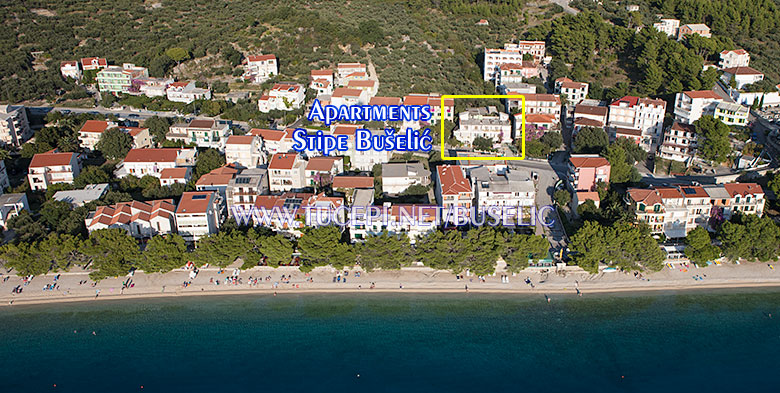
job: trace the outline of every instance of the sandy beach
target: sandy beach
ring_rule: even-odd
[[[344,293],[407,292],[432,293],[481,292],[548,295],[561,294],[589,294],[613,292],[667,291],[701,289],[767,287],[780,287],[780,269],[772,269],[765,263],[744,263],[740,265],[727,264],[710,266],[705,268],[670,269],[635,277],[633,273],[609,272],[592,275],[575,268],[560,272],[525,271],[517,274],[503,273],[484,277],[484,281],[475,275],[458,278],[453,273],[423,268],[405,268],[399,271],[384,271],[366,272],[354,268],[347,273],[327,267],[321,267],[308,274],[304,273],[293,267],[259,267],[239,272],[240,283],[225,283],[226,278],[232,275],[234,269],[202,268],[195,279],[189,280],[190,271],[182,269],[163,274],[147,274],[139,272],[132,276],[133,287],[121,289],[128,277],[105,279],[96,284],[88,278],[88,272],[79,268],[61,273],[55,283],[56,274],[39,275],[24,286],[23,278],[12,274],[0,276],[0,305],[7,306],[26,304],[158,297],[236,294]],[[13,293],[13,289],[21,284],[23,293]],[[56,284],[54,290],[44,290],[47,284]],[[342,279],[334,283],[334,276]],[[250,283],[255,277],[258,284]],[[184,282],[192,282],[185,287]]]

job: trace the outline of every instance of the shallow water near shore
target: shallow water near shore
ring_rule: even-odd
[[[573,391],[584,392],[726,391],[777,392],[776,368],[780,343],[780,290],[689,292],[632,295],[554,296],[549,304],[542,295],[446,294],[307,294],[214,296],[15,306],[0,309],[0,392],[250,391],[337,392]]]

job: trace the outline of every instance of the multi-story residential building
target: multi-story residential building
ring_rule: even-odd
[[[0,160],[0,194],[2,194],[6,188],[10,187],[10,183],[6,168],[4,161],[5,160]]]
[[[387,150],[380,150],[370,149],[363,151],[356,150],[355,145],[355,135],[357,129],[362,129],[364,125],[338,124],[331,124],[332,134],[336,136],[341,135],[346,135],[348,139],[348,150],[340,153],[350,158],[350,162],[351,168],[364,171],[370,171],[375,164],[381,164],[389,162],[391,157],[392,152]],[[383,130],[367,130],[374,135],[384,134]]]
[[[412,185],[429,186],[431,182],[431,172],[424,167],[422,163],[387,163],[382,165],[382,192],[388,194],[399,194],[403,192]]]
[[[469,170],[469,176],[472,182],[475,197],[474,202],[474,206],[482,212],[485,212],[488,207],[498,207],[529,208],[535,205],[535,198],[536,194],[534,182],[529,176],[523,175],[519,172],[510,170],[505,170],[501,172],[492,171],[486,167],[477,167]],[[519,214],[517,211],[512,214]]]
[[[723,212],[723,217],[727,220],[731,218],[734,214],[739,213],[748,215],[753,214],[761,216],[764,210],[766,200],[763,188],[758,183],[728,183],[722,185],[728,194],[730,199],[727,201],[726,206]]]
[[[736,103],[722,101],[716,107],[713,116],[728,125],[745,126],[747,125],[749,112],[748,108]]]
[[[221,203],[225,203],[227,196],[227,189],[230,182],[236,175],[239,171],[236,167],[231,164],[227,164],[203,175],[197,180],[195,187],[197,191],[213,191],[219,194]],[[221,209],[226,206],[221,205]]]
[[[58,183],[72,183],[75,178],[79,175],[81,167],[77,154],[68,152],[66,153],[55,152],[56,149],[46,153],[35,154],[30,163],[28,171],[28,178],[30,186],[33,191],[38,190],[46,190],[50,185]]]
[[[60,71],[63,78],[70,78],[78,80],[81,79],[82,75],[81,69],[78,61],[73,60],[73,61],[61,61]]]
[[[148,148],[153,145],[153,141],[148,128],[138,127],[130,127],[120,126],[119,129],[124,132],[128,133],[133,139],[133,148],[139,149],[142,148]]]
[[[119,178],[131,175],[139,178],[148,175],[160,178],[163,170],[168,168],[185,167],[193,167],[196,163],[197,149],[161,148],[153,149],[131,149],[123,161],[119,163],[114,173]]]
[[[165,139],[176,141],[182,141],[185,143],[193,143],[202,148],[213,148],[223,152],[226,142],[231,133],[230,129],[227,123],[218,121],[213,119],[194,119],[187,124],[175,124],[170,127]]]
[[[540,63],[544,60],[545,54],[545,41],[520,41],[516,44],[507,43],[503,49],[485,49],[483,67],[483,80],[488,81],[493,80],[496,74],[496,70],[503,64],[516,63],[522,63],[526,54],[532,56],[534,62]]]
[[[103,132],[110,128],[116,127],[116,123],[96,120],[87,120],[80,129],[78,137],[81,147],[88,150],[94,150],[97,143],[98,143]]]
[[[641,135],[640,146],[647,151],[655,151],[661,139],[663,128],[663,121],[666,109],[666,102],[659,99],[642,98],[633,96],[626,96],[611,103],[609,107],[608,122],[608,126],[612,128],[623,128],[641,130]]]
[[[441,109],[441,95],[434,93],[428,94],[410,94],[403,97],[403,105],[411,106],[412,105],[430,105],[432,112],[432,118],[430,123],[435,123],[441,121],[442,119],[450,121],[454,121],[454,99],[444,99],[444,113]]]
[[[7,228],[8,224],[8,220],[18,215],[23,210],[30,211],[29,205],[26,193],[10,193],[6,194],[0,195],[0,227]]]
[[[247,168],[253,168],[265,163],[265,154],[262,153],[262,142],[258,136],[250,135],[232,135],[226,140],[225,149],[226,162],[230,163],[234,163]]]
[[[720,57],[719,68],[724,69],[732,68],[737,67],[748,67],[750,60],[750,55],[746,50],[742,49],[737,49],[735,50],[725,50],[720,53]]]
[[[708,228],[711,210],[710,197],[704,188],[700,186],[681,186],[679,188],[683,195],[684,199],[684,205],[687,210],[687,218],[685,226],[686,234],[698,226],[702,226]]]
[[[354,206],[359,217],[351,219],[349,225],[351,241],[356,242],[362,241],[371,236],[377,236],[384,232],[391,234],[403,234],[407,236],[411,244],[415,244],[417,239],[435,230],[438,210],[436,205],[394,204],[387,202],[381,206],[372,206],[355,202]],[[361,210],[367,206],[378,211],[379,216],[373,216],[369,222],[368,215]],[[366,196],[371,192],[367,190],[355,190],[359,191],[367,191]]]
[[[324,94],[332,94],[334,87],[334,75],[332,69],[324,69],[320,70],[311,70],[310,73],[309,83],[309,88],[317,91],[317,95]]]
[[[377,94],[379,84],[377,80],[353,80],[348,82],[346,86],[349,89],[354,89],[366,91],[366,95],[369,99],[373,97]]]
[[[602,128],[607,124],[608,116],[608,106],[604,105],[600,102],[582,102],[575,106],[572,116],[567,116],[567,126],[578,131],[577,122],[581,119],[586,119],[591,122],[584,122],[580,121],[579,128],[584,127],[593,127]]]
[[[170,85],[174,83],[174,79],[169,77],[158,78],[152,77],[142,77],[131,80],[132,85],[131,89],[126,93],[137,95],[142,94],[150,98],[157,97],[165,97],[167,94],[167,90]]]
[[[0,105],[0,141],[5,145],[16,146],[20,146],[27,140],[32,137],[33,133],[30,127],[25,107],[23,106]]]
[[[668,18],[663,18],[658,22],[653,24],[653,27],[657,30],[664,33],[668,36],[677,36],[680,24],[680,20]]]
[[[719,103],[724,102],[724,99],[712,90],[704,90],[702,91],[686,91],[676,94],[674,113],[675,119],[683,123],[691,124],[704,115],[710,115],[714,114],[715,109]]]
[[[307,225],[314,227],[346,222],[346,211],[342,208],[344,201],[339,197],[329,197],[322,193],[318,194],[306,193],[292,193],[288,192],[281,195],[259,195],[254,203],[257,208],[257,214],[252,217],[256,225],[261,224],[277,231],[294,236],[299,237],[303,234],[302,229]]]
[[[264,152],[271,155],[280,152],[288,152],[292,147],[292,145],[287,146],[286,141],[286,131],[281,130],[259,129],[254,128],[250,130],[249,134],[259,137],[262,143],[261,146]]]
[[[337,175],[333,178],[332,189],[337,192],[343,193],[348,199],[353,195],[353,191],[357,189],[374,189],[374,178],[370,176]]]
[[[271,192],[281,192],[304,188],[305,186],[305,162],[298,153],[275,153],[272,157],[268,166],[269,178],[269,186]]]
[[[320,156],[316,157],[311,157],[306,164],[305,173],[305,185],[313,187],[322,187],[331,184],[335,176],[343,172],[344,170],[344,161],[342,157],[326,156]]]
[[[458,127],[453,133],[458,140],[463,143],[472,144],[476,138],[480,137],[489,139],[495,143],[512,143],[512,125],[508,114],[498,111],[496,107],[490,106],[491,107],[470,108],[459,114],[459,122]]]
[[[367,79],[367,68],[365,64],[359,63],[339,63],[337,66],[337,77],[339,85],[346,85],[350,79],[350,77],[356,77],[352,74],[360,74]]]
[[[276,84],[269,90],[268,94],[261,96],[258,102],[258,107],[261,112],[267,113],[273,110],[289,111],[300,108],[305,98],[305,90],[304,86],[298,83],[286,82]]]
[[[572,154],[569,160],[569,180],[572,186],[573,190],[578,191],[582,190],[589,191],[595,190],[598,183],[601,182],[607,184],[609,183],[611,166],[609,162],[604,158],[597,155],[585,154]]]
[[[269,193],[269,182],[267,169],[263,168],[247,168],[238,173],[234,178],[229,181],[226,191],[226,195],[228,214],[231,217],[236,218],[235,213],[235,207],[242,207],[245,211],[250,209],[255,203],[257,196],[264,195]]]
[[[496,86],[503,85],[520,83],[529,78],[539,77],[541,70],[539,65],[532,61],[524,61],[517,63],[508,63],[502,64],[496,68],[495,74],[493,77]]]
[[[99,199],[106,194],[109,189],[108,183],[102,183],[98,184],[87,184],[83,189],[73,190],[66,190],[58,191],[52,195],[52,199],[63,202],[66,202],[70,204],[72,208],[85,205],[85,204]]]
[[[561,105],[560,96],[553,94],[525,94],[525,111],[526,115],[531,114],[544,114],[553,115],[556,119],[560,119],[561,115]],[[508,110],[511,111],[515,109],[520,110],[522,109],[522,101],[518,99],[508,99]],[[516,94],[513,92],[508,92],[507,95],[511,95]]]
[[[696,34],[706,38],[710,38],[712,37],[710,29],[707,25],[703,24],[687,24],[681,26],[678,30],[678,40],[682,40],[686,36],[692,34]]]
[[[683,238],[686,234],[688,208],[685,206],[683,194],[679,189],[672,187],[662,187],[651,189],[628,189],[628,200],[639,221],[643,221],[648,224],[651,234],[656,235],[662,234],[668,238]]]
[[[259,84],[264,82],[276,75],[278,75],[278,63],[275,55],[270,54],[266,55],[249,55],[243,62],[244,71],[243,78],[251,83]]]
[[[747,66],[743,66],[739,67],[735,67],[723,69],[723,74],[720,79],[725,83],[729,84],[733,81],[737,89],[741,89],[746,85],[755,83],[764,79],[764,74],[759,71]]]
[[[659,149],[659,154],[661,158],[688,163],[693,158],[697,143],[696,131],[695,126],[678,122],[674,122],[672,126],[665,131],[662,144]]]
[[[117,93],[130,91],[132,87],[132,80],[140,78],[149,77],[148,70],[144,67],[139,67],[129,63],[125,63],[121,67],[117,66],[109,66],[103,69],[98,72],[96,78],[99,90],[103,92]]]
[[[80,58],[81,68],[83,71],[94,70],[98,70],[103,69],[108,67],[107,61],[105,58],[92,57],[88,58]]]
[[[344,105],[348,106],[353,105],[365,105],[369,100],[368,93],[364,90],[341,87],[334,90],[331,96],[331,105],[339,106]]]
[[[196,242],[204,236],[217,233],[222,220],[221,212],[223,203],[218,193],[213,191],[196,191],[194,192],[184,192],[181,197],[175,212],[175,219],[177,231],[187,242]]]
[[[139,239],[150,238],[156,235],[163,235],[175,232],[176,228],[174,215],[176,208],[172,199],[166,199],[144,202],[134,201],[105,206],[99,206],[96,210],[89,213],[85,220],[86,228],[90,233],[98,229],[119,228],[124,229],[132,236]]]
[[[211,90],[197,87],[194,81],[184,81],[171,83],[167,86],[166,94],[168,101],[180,102],[188,104],[196,100],[207,100],[211,99]]]
[[[583,100],[587,98],[588,91],[589,87],[589,83],[576,82],[566,77],[562,77],[555,80],[555,84],[554,93],[560,95],[565,95],[566,99],[567,105],[578,105]]]
[[[435,194],[437,205],[450,212],[449,217],[441,219],[450,222],[456,222],[456,210],[464,209],[468,215],[472,207],[474,196],[473,190],[471,184],[466,177],[463,168],[457,165],[441,165],[437,167],[435,179]],[[447,215],[444,212],[442,216]]]
[[[192,174],[192,167],[176,167],[174,168],[167,168],[160,171],[160,182],[161,186],[170,186],[177,183],[186,184],[191,180]]]

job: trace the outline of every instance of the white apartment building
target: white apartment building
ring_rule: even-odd
[[[166,93],[167,99],[171,101],[184,103],[188,104],[196,100],[207,100],[211,99],[211,92],[209,89],[197,88],[194,81],[185,81],[183,82],[176,82],[169,84]]]
[[[33,133],[30,127],[25,107],[23,106],[0,105],[0,141],[5,145],[16,146],[20,146],[27,140],[32,137]]]
[[[480,137],[489,139],[496,143],[512,143],[512,124],[508,114],[498,111],[496,107],[490,106],[491,107],[470,108],[459,114],[459,121],[458,128],[453,132],[455,137],[462,143],[472,144],[476,138]]]
[[[285,140],[286,132],[282,130],[258,129],[254,128],[249,131],[248,135],[253,135],[259,137],[261,142],[261,147],[265,153],[271,155],[280,152],[288,152],[292,147],[292,145],[286,146]]]
[[[663,129],[663,122],[666,109],[666,102],[659,99],[642,98],[633,96],[626,96],[611,103],[609,107],[608,122],[608,126],[612,128],[624,128],[641,130],[640,146],[647,151],[654,151],[660,143]]]
[[[357,151],[355,147],[355,136],[356,130],[363,127],[362,125],[338,124],[333,123],[331,127],[333,135],[346,135],[348,138],[348,151],[339,153],[350,158],[350,162],[351,168],[364,171],[370,171],[375,164],[381,164],[389,162],[392,155],[392,151],[370,149],[363,151]],[[367,130],[374,135],[384,135],[384,131],[380,130]]]
[[[182,141],[187,144],[193,143],[202,148],[213,148],[219,150],[220,152],[224,151],[226,141],[231,133],[230,129],[227,123],[222,123],[213,119],[194,119],[187,124],[175,124],[170,127],[165,139],[176,141]]]
[[[360,90],[365,91],[366,95],[369,100],[377,94],[379,84],[377,80],[352,80],[347,83],[346,88]]]
[[[335,88],[331,96],[331,105],[339,106],[344,105],[348,106],[353,105],[364,105],[368,103],[370,98],[367,91],[359,89],[354,89],[343,87]]]
[[[678,122],[674,122],[672,126],[664,132],[663,141],[659,149],[659,154],[661,158],[688,163],[694,156],[697,143],[696,131],[694,126],[690,124],[686,124]]]
[[[196,163],[197,149],[161,148],[154,149],[131,149],[123,161],[119,163],[114,173],[119,178],[132,175],[139,178],[148,175],[160,178],[163,170],[168,168],[185,167],[193,167]]]
[[[62,61],[60,68],[61,74],[65,79],[70,78],[78,80],[81,79],[82,75],[81,69],[78,61],[72,60],[74,61]]]
[[[517,171],[505,170],[499,173],[492,171],[486,167],[477,167],[469,170],[469,172],[475,197],[474,206],[481,212],[485,212],[488,207],[527,208],[534,206],[536,193],[533,181],[528,175],[523,175]],[[529,220],[529,216],[525,216],[525,220]],[[515,215],[520,212],[508,213]]]
[[[561,103],[559,95],[551,94],[525,94],[525,114],[545,114],[554,116],[557,123],[561,116]],[[522,109],[522,101],[518,99],[508,99],[508,107],[509,111]],[[517,93],[511,92],[507,92],[507,95],[512,95]]]
[[[725,50],[720,53],[720,57],[719,68],[724,69],[738,67],[748,67],[750,62],[750,55],[746,50],[742,49],[738,49],[734,50]]]
[[[668,36],[672,36],[676,37],[680,26],[680,21],[676,19],[667,18],[663,18],[658,22],[653,24],[653,27],[657,30],[664,33]]]
[[[567,105],[577,105],[583,100],[587,98],[589,84],[587,83],[576,82],[570,79],[562,77],[555,80],[555,84],[554,93],[558,95],[565,95],[566,99]]]
[[[99,141],[102,134],[109,128],[116,127],[116,123],[96,120],[87,120],[80,129],[78,137],[81,147],[88,150],[95,150],[95,147]]]
[[[703,90],[701,91],[686,91],[676,94],[674,113],[675,119],[683,123],[691,124],[704,115],[710,115],[714,114],[715,109],[719,103],[726,101],[712,90]]]
[[[281,192],[304,188],[305,186],[305,162],[298,153],[275,153],[272,157],[268,166],[270,192]]]
[[[175,217],[177,232],[188,242],[196,242],[203,237],[218,232],[221,222],[221,218],[220,214],[222,201],[218,193],[213,191],[197,191],[183,193],[176,209]]]
[[[535,63],[540,63],[544,60],[545,54],[545,41],[520,41],[516,44],[506,43],[503,49],[485,49],[483,67],[483,80],[488,81],[493,80],[497,69],[503,64],[514,63],[522,63],[523,59],[523,55],[527,54],[532,56]]]
[[[332,69],[323,69],[321,70],[311,70],[310,73],[309,83],[309,88],[317,91],[317,95],[326,94],[328,95],[332,94],[334,87],[334,75]]]
[[[251,209],[259,195],[264,195],[269,193],[269,182],[267,169],[263,168],[248,168],[243,170],[230,180],[226,189],[226,195],[228,214],[231,217],[236,218],[234,214],[234,207],[240,206],[247,210]]]
[[[88,58],[80,58],[81,68],[84,71],[93,70],[97,70],[107,68],[108,66],[107,60],[105,58],[92,57]]]
[[[152,147],[153,141],[148,128],[138,127],[125,127],[121,126],[123,127],[119,127],[120,130],[129,134],[133,139],[133,148],[147,148]]]
[[[496,68],[493,78],[496,86],[516,84],[521,83],[527,79],[540,76],[540,68],[538,64],[532,61],[523,61],[518,63],[508,63],[502,64]]]
[[[251,83],[260,84],[266,81],[272,77],[278,74],[278,64],[276,56],[271,54],[266,55],[249,55],[243,62],[244,71],[243,78]]]
[[[332,156],[319,156],[309,158],[305,170],[305,185],[313,187],[319,187],[331,184],[336,175],[344,172],[344,161],[342,157]]]
[[[739,104],[724,101],[719,103],[716,107],[713,116],[728,125],[746,126],[748,122],[749,109]]]
[[[687,24],[681,26],[678,30],[678,41],[683,40],[685,36],[692,34],[696,34],[706,38],[710,38],[712,37],[710,29],[707,25],[703,24]]]
[[[724,72],[720,79],[725,83],[729,85],[733,79],[736,89],[741,89],[746,85],[755,83],[764,79],[764,74],[759,71],[747,66],[727,68],[721,70]]]
[[[408,188],[413,185],[428,186],[431,182],[431,172],[423,167],[423,163],[387,163],[382,165],[382,192],[393,195],[402,193]]]
[[[300,108],[305,98],[305,89],[303,85],[296,83],[287,82],[275,84],[267,94],[262,96],[258,101],[258,107],[261,112],[267,113],[273,110],[289,111]]]
[[[150,238],[156,235],[164,235],[176,232],[176,227],[174,215],[176,208],[172,199],[165,199],[145,202],[136,201],[124,202],[107,206],[100,206],[94,211],[90,212],[85,220],[86,229],[91,233],[96,230],[114,228],[122,228],[132,236],[139,239]]]
[[[473,190],[471,184],[466,177],[463,168],[458,165],[441,165],[437,167],[435,182],[435,194],[437,205],[442,207],[445,211],[449,211],[455,214],[455,209],[466,209],[468,212],[472,208],[474,196]],[[455,221],[455,217],[451,216],[445,221]]]
[[[33,191],[38,190],[46,190],[50,185],[58,183],[72,183],[75,178],[79,175],[81,167],[76,153],[61,153],[52,151],[34,155],[29,166],[28,173],[28,178],[30,186]]]
[[[351,242],[360,242],[371,236],[377,236],[385,232],[392,235],[403,234],[407,236],[411,244],[415,244],[418,239],[437,229],[436,223],[438,206],[432,205],[398,204],[387,202],[380,206],[371,206],[366,204],[355,202],[354,207],[357,217],[351,217],[349,224]],[[377,211],[370,213],[379,215],[368,219],[368,213],[364,212],[366,206]],[[357,190],[355,191],[367,191],[367,196],[370,190]]]
[[[262,143],[259,137],[252,135],[232,135],[227,140],[225,146],[226,163],[234,163],[247,168],[253,168],[265,163],[265,154],[261,151]]]
[[[348,83],[349,77],[353,74],[362,74],[367,80],[367,68],[365,64],[359,63],[339,63],[337,66],[337,78],[340,85],[344,85]]]
[[[177,167],[173,168],[167,168],[160,171],[160,186],[171,186],[177,183],[186,184],[191,180],[192,172],[192,167]]]

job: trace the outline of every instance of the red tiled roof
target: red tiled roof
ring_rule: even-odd
[[[339,188],[374,188],[374,178],[367,176],[334,176],[332,186],[334,189]]]
[[[334,128],[333,135],[354,135],[357,129],[363,127],[363,125],[343,124],[337,124]]]
[[[683,195],[679,189],[675,187],[657,187],[656,190],[662,199],[679,199],[683,198]]]
[[[128,153],[123,162],[175,162],[179,152],[182,149],[174,148],[151,148],[149,149],[131,149]]]
[[[333,167],[334,163],[343,159],[340,157],[330,157],[321,156],[310,158],[306,166],[306,170],[317,171],[330,171]]]
[[[754,69],[751,67],[745,66],[743,67],[734,67],[723,69],[723,72],[734,75],[764,75],[759,71]]]
[[[210,206],[211,199],[212,199],[215,192],[213,191],[198,191],[194,192],[184,192],[182,195],[176,210],[176,213],[203,213],[207,212]],[[199,196],[204,194],[205,198],[199,197]]]
[[[332,76],[333,74],[333,70],[331,69],[323,69],[321,70],[311,70],[311,76]]]
[[[252,144],[254,140],[255,136],[253,135],[232,135],[226,139],[226,144]]]
[[[201,176],[196,183],[197,186],[226,186],[233,178],[235,174],[222,174],[208,173]]]
[[[587,200],[592,200],[596,202],[600,201],[600,197],[597,191],[577,191],[576,193],[578,202],[583,202]]]
[[[575,106],[575,115],[580,114],[584,114],[602,116],[606,116],[609,109],[605,106],[595,106],[580,104]]]
[[[297,157],[297,153],[277,153],[272,156],[268,169],[292,169]]]
[[[161,175],[161,179],[186,179],[189,168],[185,167],[178,167],[176,168],[167,168],[163,169],[160,173]]]
[[[267,54],[269,55],[251,55],[247,57],[249,61],[253,62],[257,61],[274,60],[276,59],[275,55],[271,54]]]
[[[672,126],[671,125],[671,130],[681,131],[686,132],[694,133],[696,132],[696,128],[694,125],[690,124],[686,124],[678,122],[674,122]]]
[[[745,55],[749,53],[746,50],[742,49],[737,49],[735,50],[725,50],[719,53],[722,55],[725,55],[732,52],[739,55]]]
[[[403,105],[411,106],[412,105],[429,105],[433,107],[437,107],[441,105],[441,96],[434,94],[430,95],[426,94],[411,94],[404,97]],[[444,99],[444,105],[448,107],[450,106],[454,106],[454,99]]]
[[[461,167],[457,165],[442,165],[437,167],[437,172],[443,195],[457,194],[463,192],[472,192],[471,184],[466,179],[463,171]]]
[[[31,168],[36,168],[52,166],[59,166],[70,165],[71,160],[76,154],[67,152],[63,153],[58,153],[48,152],[46,153],[35,154],[32,159],[29,166]]]
[[[212,128],[215,124],[215,120],[211,119],[193,119],[188,125],[189,128],[201,128],[208,129]]]
[[[705,191],[703,187],[697,186],[682,186],[681,189],[682,192],[686,198],[705,198],[709,199],[710,198],[706,191]]]
[[[349,81],[347,86],[348,88],[357,87],[357,88],[364,87],[374,87],[375,83],[375,81],[371,80],[352,80],[350,81]]]
[[[582,168],[586,167],[591,168],[596,168],[604,166],[610,166],[609,162],[603,157],[591,157],[571,156],[570,161],[575,168]]]
[[[723,185],[726,190],[732,198],[738,195],[743,196],[759,194],[764,194],[764,190],[759,184],[755,183],[728,183]]]
[[[145,130],[148,130],[148,128],[136,127],[121,127],[121,131],[122,130],[127,133],[133,137],[137,136],[140,133]]]
[[[684,91],[683,94],[693,99],[723,99],[718,94],[711,90],[702,90],[700,91]]]
[[[361,94],[363,92],[359,89],[353,89],[341,87],[342,88],[336,88],[333,92],[332,97],[342,97],[346,96],[355,97],[359,97]]]
[[[249,131],[249,134],[259,136],[264,140],[281,141],[285,135],[285,131],[278,130],[262,129],[254,128]]]
[[[169,83],[169,87],[178,88],[182,88],[188,86],[190,82],[188,81],[180,81],[178,82],[174,82],[170,84]]]
[[[79,132],[97,133],[101,133],[107,129],[108,125],[108,121],[91,120],[87,120],[81,128]]]
[[[526,114],[525,119],[527,124],[547,124],[555,122],[555,116],[547,114]]]
[[[400,97],[387,97],[375,96],[370,99],[369,104],[370,105],[401,105],[402,101]]]
[[[616,135],[629,135],[637,137],[641,137],[642,131],[643,130],[637,129],[626,128],[620,127],[615,127],[615,131]]]
[[[82,66],[92,66],[92,62],[93,60],[97,60],[98,65],[101,66],[107,66],[107,60],[104,58],[90,57],[88,58],[81,58],[81,62]]]
[[[75,61],[62,61],[61,63],[61,67],[66,66],[77,66],[78,64],[78,62],[74,60]]]
[[[560,99],[559,96],[552,94],[524,94],[526,102],[543,101],[560,103]]]
[[[586,118],[577,118],[574,122],[574,124],[578,126],[593,127],[603,127],[603,122],[594,119]]]
[[[629,189],[628,192],[629,195],[635,202],[640,203],[640,202],[651,206],[657,204],[662,204],[662,201],[659,195],[655,189]]]

